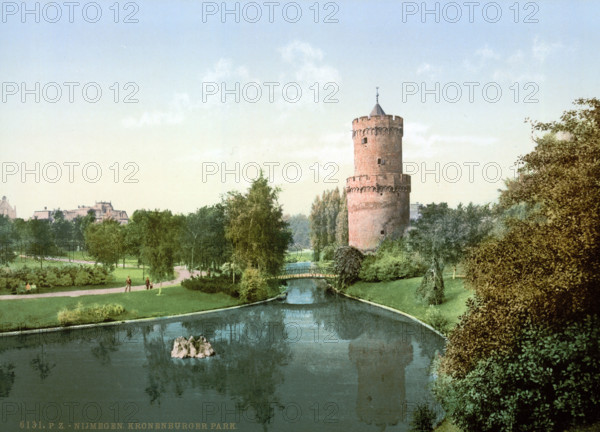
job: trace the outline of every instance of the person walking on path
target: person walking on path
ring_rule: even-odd
[[[147,290],[151,289],[150,288],[151,283],[150,282],[149,277],[146,277],[145,283],[146,289]]]
[[[131,292],[131,286],[132,282],[130,276],[127,276],[126,283],[125,292]]]

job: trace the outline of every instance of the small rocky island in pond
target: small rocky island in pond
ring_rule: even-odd
[[[215,354],[215,352],[210,344],[203,335],[198,338],[192,336],[188,339],[181,336],[175,339],[171,355],[172,358],[202,358],[209,357]]]

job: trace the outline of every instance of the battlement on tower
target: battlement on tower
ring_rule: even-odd
[[[354,176],[347,178],[346,189],[348,193],[357,192],[373,191],[378,192],[386,191],[395,192],[410,192],[411,188],[411,179],[410,175],[402,174],[378,174],[374,175],[364,175]]]
[[[390,124],[391,126],[402,127],[403,123],[403,117],[396,115],[379,115],[377,116],[362,116],[354,119],[352,123],[353,123],[353,127],[358,126],[362,124],[375,122],[376,123],[381,123]]]

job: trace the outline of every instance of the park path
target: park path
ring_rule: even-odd
[[[69,291],[60,291],[48,293],[36,294],[6,295],[0,295],[0,300],[10,300],[29,299],[53,297],[75,297],[87,295],[98,295],[116,293],[123,293],[125,289],[125,283],[122,287],[98,289],[79,290]],[[183,266],[176,266],[175,269],[177,276],[174,280],[161,282],[163,286],[176,285],[185,279],[190,278],[191,274],[190,271]],[[131,291],[139,291],[146,290],[146,286],[144,285],[131,286]],[[93,262],[79,261],[79,263],[95,264]],[[199,275],[200,271],[194,271],[192,275]],[[158,289],[158,284],[154,284],[154,289]]]

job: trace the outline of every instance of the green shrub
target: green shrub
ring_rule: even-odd
[[[90,306],[83,306],[80,301],[74,309],[65,308],[58,312],[58,319],[61,325],[66,325],[90,323],[95,323],[99,322],[112,321],[121,314],[125,312],[125,308],[119,304],[108,304],[102,305],[94,304]]]
[[[224,275],[216,277],[206,277],[194,276],[181,282],[184,288],[192,290],[196,290],[208,293],[215,293],[222,292],[233,297],[239,297],[239,284],[233,284],[230,277]]]
[[[64,287],[68,287],[73,285],[73,279],[72,279],[70,274],[69,273],[65,273],[58,277],[57,280],[57,286]]]
[[[431,325],[434,329],[445,335],[448,331],[449,321],[436,306],[430,305],[426,313],[425,319],[427,323]]]
[[[269,286],[267,277],[257,269],[252,268],[248,268],[242,273],[242,278],[240,283],[239,294],[240,299],[244,301],[258,301],[266,299],[269,293]]]
[[[332,245],[328,245],[322,250],[320,254],[319,261],[330,261],[334,259],[335,249],[336,248]]]
[[[434,393],[453,422],[463,430],[492,431],[563,431],[571,426],[597,421],[600,416],[600,387],[597,380],[600,375],[600,318],[587,316],[582,322],[569,324],[560,331],[553,331],[540,327],[529,327],[521,333],[512,352],[505,355],[495,354],[481,361],[463,378],[440,374],[434,385]]]
[[[94,285],[102,285],[112,280],[113,277],[109,270],[102,266],[66,265],[59,267],[38,268],[32,269],[26,266],[21,268],[8,271],[3,271],[2,278],[11,279],[15,279],[18,281],[17,285],[24,285],[28,282],[32,285],[49,288],[60,287]],[[0,289],[3,287],[0,283]]]
[[[364,256],[360,250],[350,246],[345,246],[337,249],[335,255],[334,271],[338,276],[337,284],[339,288],[345,288],[358,280],[361,267]]]
[[[89,274],[86,270],[82,268],[82,269],[78,270],[76,274],[76,276],[74,280],[74,285],[77,286],[83,286],[88,285],[91,283],[91,279]]]
[[[400,240],[396,241],[385,241],[377,251],[375,255],[367,256],[363,262],[359,276],[361,280],[369,282],[388,281],[419,276],[423,275],[428,268],[419,254],[408,250],[404,243]]]
[[[442,273],[442,269],[438,261],[434,259],[434,261],[423,277],[419,286],[415,292],[415,294],[418,300],[427,305],[438,305],[443,303],[444,299],[444,283]]]
[[[58,276],[54,271],[48,271],[45,275],[44,279],[39,281],[39,285],[46,286],[52,288],[58,286],[59,277]],[[30,283],[35,283],[31,281],[30,281]]]
[[[435,412],[431,409],[427,403],[419,403],[415,409],[413,413],[410,425],[411,426],[410,432],[429,432],[433,431],[434,424],[436,417]]]

